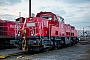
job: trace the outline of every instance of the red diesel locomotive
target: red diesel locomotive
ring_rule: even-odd
[[[36,17],[29,17],[25,19],[21,19],[19,18],[15,20],[19,23],[22,23],[23,25],[21,29],[18,29],[18,33],[16,37],[17,39],[17,41],[15,43],[17,46],[18,47],[25,51],[39,51],[43,50],[45,51],[53,48],[56,49],[62,46],[69,45],[73,45],[77,44],[79,40],[78,41],[77,35],[77,31],[74,26],[69,25],[71,24],[66,24],[64,23],[64,19],[60,16],[58,16],[51,12],[39,12],[41,13],[37,13]]]
[[[14,21],[1,20],[0,18],[0,48],[3,48],[13,46],[13,43],[10,44],[10,40],[15,41],[17,32],[18,32],[18,29],[21,29],[23,25],[22,23],[18,23]]]

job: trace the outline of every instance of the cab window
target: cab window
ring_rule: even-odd
[[[42,18],[45,18],[49,20],[52,20],[52,15],[41,15]]]
[[[55,15],[54,17],[54,22],[57,22],[58,21]]]
[[[58,19],[59,21],[64,23],[64,18],[63,18],[60,16],[58,16]]]

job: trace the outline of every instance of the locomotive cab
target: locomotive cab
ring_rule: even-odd
[[[16,19],[17,22],[24,23],[25,19],[24,17],[20,17]]]
[[[53,22],[58,22],[58,18],[54,13],[50,12],[39,12],[41,13],[37,13],[36,17],[39,17],[47,19],[52,21]]]
[[[57,17],[54,13],[50,12],[41,12],[37,14],[36,17],[41,17],[46,19],[50,22],[47,24],[51,25],[54,25],[59,26],[59,22],[58,15]]]

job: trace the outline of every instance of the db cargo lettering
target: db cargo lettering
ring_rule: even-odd
[[[20,30],[21,26],[20,25],[16,26],[17,25],[10,25],[10,28],[19,28]]]

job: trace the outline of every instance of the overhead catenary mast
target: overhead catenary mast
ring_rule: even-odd
[[[31,0],[29,0],[29,17],[31,17]]]

